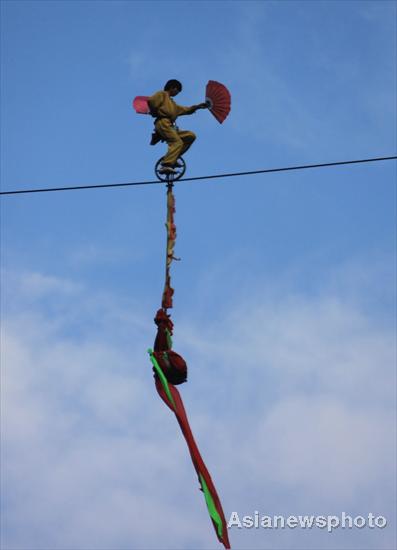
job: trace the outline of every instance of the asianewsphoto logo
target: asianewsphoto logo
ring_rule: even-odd
[[[346,529],[363,528],[368,528],[372,529],[379,528],[381,529],[387,526],[387,519],[383,516],[370,513],[366,516],[357,516],[353,517],[342,511],[341,516],[327,515],[298,515],[284,516],[278,515],[272,516],[264,515],[260,516],[258,511],[254,511],[254,515],[244,515],[241,519],[237,512],[232,512],[227,525],[228,528],[235,527],[240,529],[245,528],[285,529],[287,528],[292,529],[296,528],[307,529],[317,528],[324,529],[326,528],[329,533],[338,528]]]

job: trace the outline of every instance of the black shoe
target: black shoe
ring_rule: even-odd
[[[151,138],[150,145],[154,145],[156,144],[160,141],[162,141],[161,138],[157,132],[153,132]]]

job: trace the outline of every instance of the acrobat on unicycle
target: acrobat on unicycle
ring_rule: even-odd
[[[155,174],[160,181],[167,182],[179,180],[184,174],[186,170],[186,165],[182,157],[188,150],[196,139],[195,133],[187,130],[180,130],[176,124],[176,119],[182,115],[191,115],[200,109],[208,109],[219,123],[223,123],[230,111],[231,98],[230,93],[224,85],[216,81],[210,80],[206,87],[205,102],[186,107],[177,104],[174,99],[182,90],[182,83],[172,78],[165,85],[163,90],[159,90],[151,96],[137,96],[133,101],[133,107],[137,113],[151,115],[154,119],[154,130],[151,138],[150,145],[154,145],[160,142],[166,142],[168,146],[168,152],[155,164]]]

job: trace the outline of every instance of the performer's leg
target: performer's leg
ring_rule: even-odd
[[[175,166],[177,159],[181,156],[181,152],[183,149],[183,141],[176,135],[171,138],[167,139],[168,149],[166,154],[163,159],[162,164],[169,166]]]
[[[193,143],[195,141],[196,137],[195,133],[190,131],[178,131],[179,136],[183,142],[183,146],[180,152],[179,156],[182,156],[190,147]]]
[[[162,162],[163,165],[172,166],[175,164],[183,149],[184,143],[182,139],[178,134],[178,133],[171,125],[169,121],[164,119],[157,122],[156,129],[161,136],[165,139],[168,145],[168,150]]]

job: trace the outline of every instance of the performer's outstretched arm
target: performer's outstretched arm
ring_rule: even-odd
[[[177,116],[186,115],[190,115],[197,111],[197,110],[202,109],[208,108],[208,107],[207,103],[203,103],[195,105],[189,107],[179,106],[181,105],[176,105],[177,111]]]

